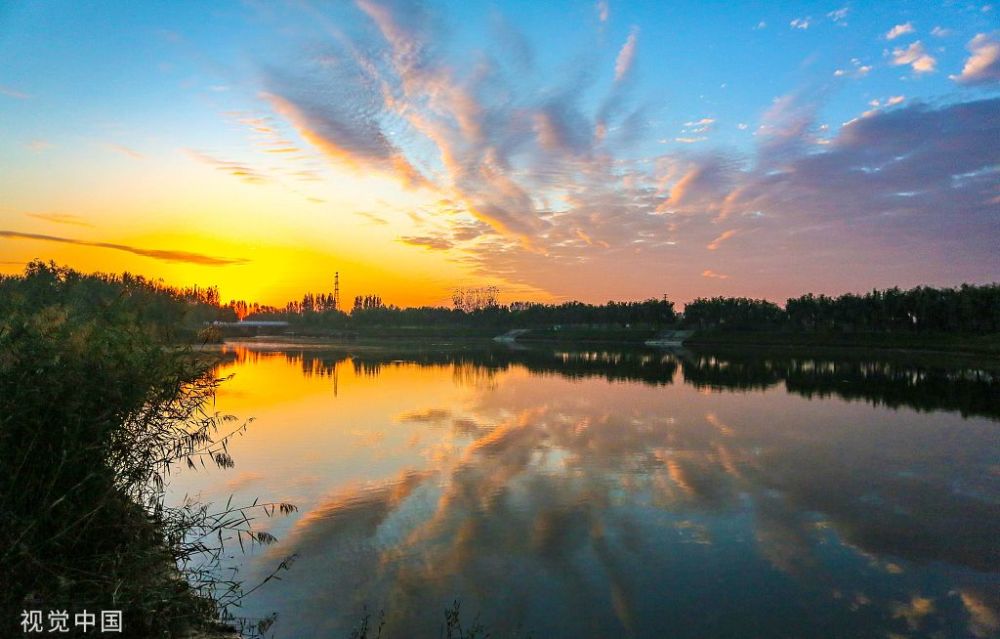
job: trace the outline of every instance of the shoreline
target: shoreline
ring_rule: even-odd
[[[847,352],[877,352],[901,354],[962,355],[1000,359],[1000,335],[892,334],[863,333],[838,335],[806,334],[772,331],[700,331],[688,338],[679,348],[731,347],[759,349],[787,349]],[[433,327],[410,327],[404,330],[395,329],[366,331],[349,334],[319,331],[292,332],[272,335],[240,336],[225,336],[221,343],[238,342],[288,342],[294,345],[320,344],[350,347],[369,347],[381,344],[400,344],[416,339],[434,339],[461,342],[506,343],[525,346],[553,344],[567,346],[612,345],[623,347],[644,347],[646,340],[653,339],[658,331],[651,329],[568,329],[556,332],[549,329],[534,329],[510,342],[496,342],[493,338],[506,330],[451,331]]]

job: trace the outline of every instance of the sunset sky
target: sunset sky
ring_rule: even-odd
[[[311,292],[332,291],[333,272],[340,271],[343,299],[372,292],[397,305],[448,304],[454,287],[496,284],[505,300],[560,301],[742,295],[778,300],[807,291],[837,293],[883,287],[1000,281],[1000,6],[981,2],[593,2],[341,0],[327,1],[244,2],[0,2],[0,273],[15,273],[36,256],[87,271],[133,271],[177,285],[219,284],[222,296],[278,304]]]

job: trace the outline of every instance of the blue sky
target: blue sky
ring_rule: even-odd
[[[124,266],[172,277],[222,280],[234,294],[274,296],[312,285],[306,270],[290,267],[283,284],[255,289],[254,263],[273,271],[293,246],[305,246],[324,263],[350,262],[375,286],[377,271],[407,291],[406,277],[384,266],[387,259],[434,282],[428,304],[453,284],[497,282],[512,295],[558,298],[645,297],[668,289],[681,298],[719,293],[779,296],[808,290],[845,291],[879,286],[995,280],[998,274],[997,109],[1000,80],[1000,10],[985,2],[782,3],[636,2],[344,2],[123,3],[23,2],[0,7],[0,190],[0,250],[10,271],[32,256],[75,261],[88,268]],[[155,244],[155,250],[224,250],[238,267],[192,269],[34,238],[28,234],[101,242]],[[207,215],[220,220],[216,228],[191,227]]]

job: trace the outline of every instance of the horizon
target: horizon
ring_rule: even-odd
[[[783,299],[755,298],[743,295],[699,295],[686,300],[673,299],[668,293],[629,299],[610,299],[599,301],[586,301],[575,299],[554,300],[543,302],[527,299],[505,299],[502,289],[496,291],[499,308],[508,308],[515,304],[530,304],[553,305],[580,303],[595,306],[606,306],[612,304],[627,304],[665,301],[670,303],[678,313],[682,314],[688,305],[698,300],[727,299],[743,299],[759,302],[770,302],[784,310],[788,302],[810,295],[835,299],[842,296],[854,295],[860,297],[875,293],[883,293],[893,290],[905,293],[915,289],[926,288],[937,290],[960,290],[964,287],[1000,286],[1000,282],[989,282],[981,284],[964,282],[951,286],[939,286],[919,285],[912,287],[895,286],[862,290],[850,290],[839,293],[830,294],[807,291]],[[304,291],[293,297],[276,304],[266,303],[250,299],[227,299],[220,294],[218,306],[223,309],[241,303],[251,306],[258,304],[262,310],[271,309],[281,312],[289,304],[300,303],[305,296],[317,297],[323,295],[333,298],[335,292],[332,288],[325,291]],[[178,291],[196,289],[219,288],[211,284],[198,284],[178,285],[167,282],[160,278],[152,279],[140,273],[94,271],[81,274],[102,277],[120,277],[126,275],[142,277],[149,281]],[[379,297],[385,308],[401,310],[427,308],[452,310],[455,306],[451,301],[447,303],[401,306],[384,299],[376,293],[368,295]],[[340,306],[334,310],[351,315],[355,298],[364,298],[365,294],[347,297],[341,296]],[[26,273],[28,264],[42,260],[37,259],[25,264],[25,270],[21,273],[0,273],[0,277],[17,277]],[[59,268],[72,268],[52,261],[44,262],[45,266]],[[455,288],[452,292],[456,294],[461,290],[482,290],[488,287]]]
[[[832,295],[919,286],[951,287],[1000,281],[1000,6],[943,2],[876,6],[813,2],[767,7],[738,2],[721,14],[694,2],[667,7],[609,0],[536,5],[507,0],[470,5],[359,0],[342,4],[87,5],[27,2],[0,8],[0,160],[0,274],[16,274],[35,257],[89,273],[132,272],[174,286],[219,286],[221,298],[280,306],[307,293],[332,292],[334,271],[341,275],[341,300],[372,293],[399,307],[449,306],[453,289],[496,285],[504,302],[641,301],[666,296],[680,307],[698,297],[740,296],[777,302],[808,293]]]

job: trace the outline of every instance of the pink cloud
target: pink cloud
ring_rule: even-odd
[[[618,54],[615,65],[615,82],[622,82],[629,74],[634,66],[636,52],[638,33],[638,28],[634,26]]]
[[[961,74],[948,76],[953,80],[961,84],[970,85],[975,85],[1000,82],[1000,42],[995,35],[979,33],[966,46],[971,55],[966,61]]]

